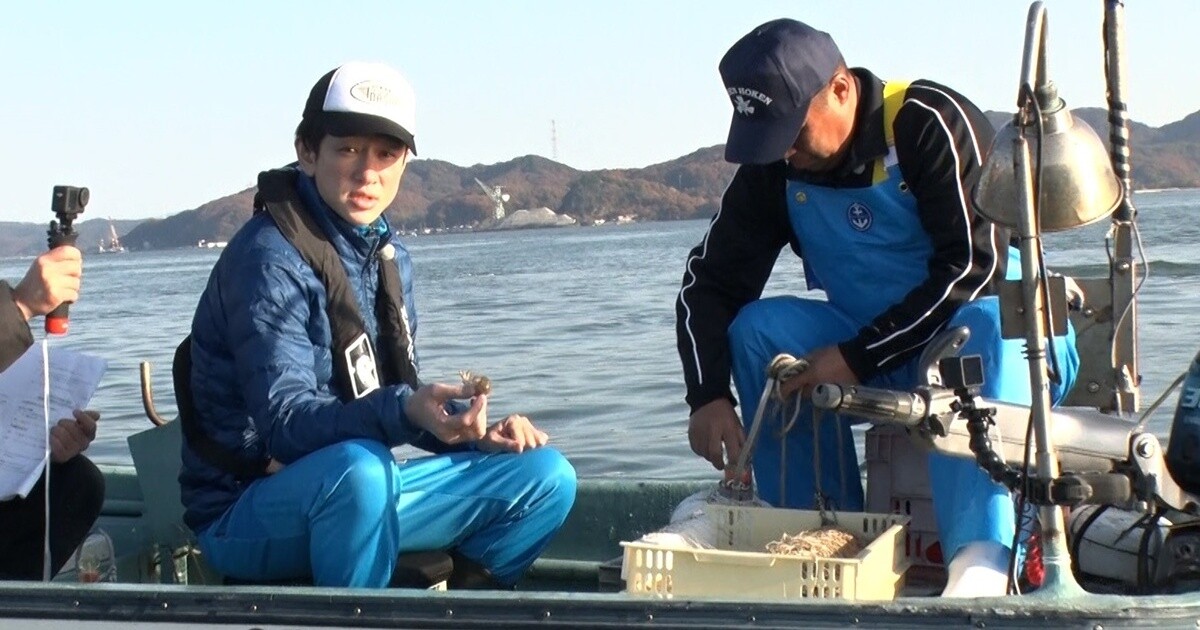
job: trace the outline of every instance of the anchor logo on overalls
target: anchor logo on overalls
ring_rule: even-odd
[[[869,208],[863,204],[858,202],[853,202],[847,209],[847,218],[852,228],[859,232],[863,232],[869,229],[873,222],[873,217]]]

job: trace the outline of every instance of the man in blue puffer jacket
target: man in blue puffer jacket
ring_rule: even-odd
[[[412,344],[416,329],[409,255],[393,236],[382,213],[396,196],[406,164],[415,151],[412,89],[400,74],[383,64],[351,62],[325,74],[312,89],[295,137],[299,166],[260,174],[256,213],[231,241],[213,270],[193,320],[191,350],[192,425],[185,424],[181,481],[186,523],[194,530],[207,561],[224,576],[257,581],[311,577],[318,586],[388,586],[399,553],[453,548],[456,568],[472,566],[498,587],[512,586],[563,524],[575,497],[575,471],[528,419],[516,414],[487,426],[487,393],[474,384],[420,383]],[[409,443],[438,454],[398,464],[389,448]]]

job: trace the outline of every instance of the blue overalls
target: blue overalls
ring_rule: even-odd
[[[852,338],[877,315],[899,301],[926,278],[932,244],[919,219],[916,202],[903,182],[893,149],[877,166],[872,187],[837,190],[789,180],[786,192],[791,225],[801,245],[806,280],[810,289],[824,289],[829,302],[788,296],[761,299],[742,308],[729,330],[734,380],[742,406],[742,417],[748,431],[766,380],[765,367],[781,351],[799,357]],[[791,429],[780,435],[790,418],[766,417],[754,447],[753,466],[759,496],[777,507],[816,509],[815,463],[820,465],[820,492],[838,511],[863,511],[864,498],[850,421],[827,413],[819,416],[814,430],[812,405],[804,402]],[[974,460],[930,454],[928,467],[943,556],[948,563],[964,544],[990,540],[1011,548],[1015,524],[1014,509],[1007,489],[991,481]],[[960,355],[980,354],[984,361],[983,397],[1018,404],[1028,404],[1032,398],[1022,340],[1001,339],[998,297],[982,297],[961,306],[947,327],[969,326],[971,336]],[[1072,330],[1055,342],[1062,382],[1052,388],[1052,399],[1058,402],[1073,382],[1079,365]],[[902,390],[910,389],[919,383],[917,357],[895,369],[868,380],[864,385]],[[1019,278],[1020,266],[1016,251],[1010,248],[1009,279]],[[895,109],[884,102],[888,140]],[[903,86],[887,84],[888,92],[903,94]]]

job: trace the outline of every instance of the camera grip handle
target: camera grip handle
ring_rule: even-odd
[[[66,335],[69,328],[69,303],[64,302],[46,315],[44,322],[45,333],[53,335]],[[75,245],[78,234],[73,228],[68,225],[61,230],[52,230],[48,239],[50,249],[65,245]]]

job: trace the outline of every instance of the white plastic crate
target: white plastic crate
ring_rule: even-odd
[[[892,600],[903,585],[903,576],[910,563],[904,552],[907,517],[891,514],[843,513],[838,515],[839,525],[869,542],[856,557],[847,559],[810,557],[766,553],[766,544],[781,538],[784,533],[792,534],[821,527],[820,513],[813,511],[709,505],[705,511],[718,532],[716,549],[703,549],[638,541],[624,542],[622,574],[627,592],[634,595],[664,598],[687,597],[760,598],[870,600]]]
[[[916,566],[942,567],[943,563],[932,499],[928,468],[928,455],[911,442],[902,429],[891,427],[875,427],[866,431],[864,457],[867,466],[866,511],[873,513],[890,513],[908,516],[910,521],[905,538],[905,553]]]

